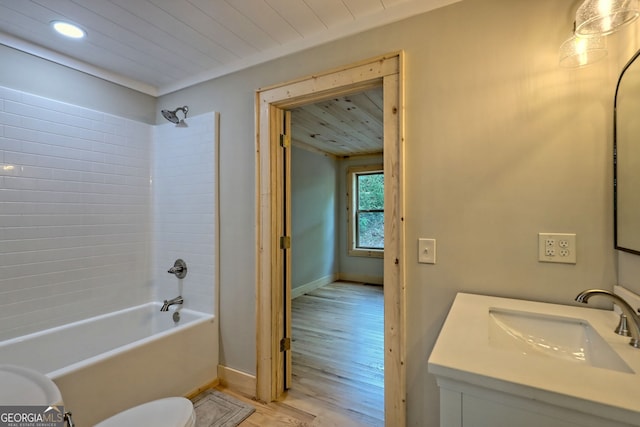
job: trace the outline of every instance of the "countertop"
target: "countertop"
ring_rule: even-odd
[[[618,315],[612,311],[591,308],[460,293],[456,297],[428,361],[429,372],[437,376],[491,389],[636,425],[640,422],[640,350],[629,345],[629,338],[617,335],[613,331],[618,322]],[[489,311],[495,309],[514,310],[581,319],[591,325],[597,332],[624,361],[633,372],[621,372],[553,358],[528,355],[491,345],[489,341]]]

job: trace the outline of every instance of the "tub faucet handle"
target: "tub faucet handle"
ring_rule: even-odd
[[[186,276],[187,272],[187,266],[185,262],[181,259],[177,259],[174,263],[174,266],[169,269],[167,273],[174,274],[178,279],[182,279]]]

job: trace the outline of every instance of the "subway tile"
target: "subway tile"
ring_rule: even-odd
[[[16,151],[6,151],[4,154],[4,163],[13,165],[18,166],[27,166],[25,165],[33,166],[37,166],[38,162],[38,156],[24,153]]]
[[[16,101],[21,102],[23,98],[23,93],[19,91],[8,88],[2,87],[2,93],[0,94],[3,100],[5,100]]]
[[[165,266],[155,269],[159,262],[168,263],[181,256],[191,259],[192,278],[200,282],[192,286],[194,299],[190,307],[212,311],[212,286],[203,284],[213,282],[214,233],[213,166],[213,114],[190,118],[190,128],[156,127],[0,87],[0,130],[0,163],[17,166],[12,172],[1,173],[0,202],[0,294],[12,296],[0,300],[0,338],[120,307],[119,290],[146,302],[167,279]],[[154,207],[163,211],[155,211],[158,220],[154,226]],[[158,179],[153,187],[150,178],[152,174]]]
[[[37,189],[37,179],[9,176],[4,176],[3,179],[3,184],[2,188],[10,190],[33,190]]]
[[[4,188],[0,188],[0,202],[4,204],[5,203],[19,203],[23,202],[22,192],[15,189],[11,189],[3,187]]]
[[[92,120],[78,115],[73,115],[61,110],[52,108],[44,108],[33,103],[21,102],[5,101],[5,111],[19,115],[25,118],[35,118],[39,121],[48,122],[52,125],[68,125],[75,128],[91,129],[93,125]]]
[[[18,115],[3,111],[0,111],[0,125],[6,125],[10,126],[19,127],[21,122],[21,117]]]
[[[19,101],[25,104],[55,111],[79,118],[83,118],[95,121],[104,121],[104,113],[62,102],[30,94],[25,94]]]
[[[47,168],[40,167],[36,166],[21,166],[15,169],[18,171],[18,175],[25,178],[32,178],[50,180],[48,179],[53,179],[53,174],[54,170]]]
[[[61,135],[44,132],[42,132],[39,142],[61,147],[70,148],[80,150],[90,150],[95,142],[93,141],[89,141],[74,137],[65,135]]]
[[[40,133],[34,130],[16,126],[10,126],[4,125],[4,137],[11,138],[22,141],[28,141],[37,142],[40,137]]]

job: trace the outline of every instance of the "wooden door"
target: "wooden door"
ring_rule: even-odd
[[[286,238],[283,247],[283,283],[284,329],[284,339],[282,347],[284,354],[284,389],[290,389],[292,378],[292,371],[291,332],[292,328],[291,315],[291,272],[292,268],[291,263],[291,195],[291,111],[284,111],[283,118],[282,154],[283,160],[283,227]]]
[[[273,277],[274,283],[278,283],[277,290],[273,295],[275,306],[283,308],[278,313],[276,323],[274,327],[274,337],[279,350],[276,359],[276,366],[274,388],[276,398],[289,388],[292,376],[291,343],[291,236],[291,196],[290,183],[291,145],[290,138],[291,112],[272,106],[273,130],[272,139],[275,164],[273,171],[275,172],[274,211],[273,217],[278,246],[275,250]]]

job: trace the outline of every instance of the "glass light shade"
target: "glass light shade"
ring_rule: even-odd
[[[575,35],[568,39],[561,45],[559,54],[560,58],[560,66],[567,68],[576,68],[591,64],[605,57],[607,54],[605,39],[602,37],[594,37],[586,38]]]
[[[587,37],[596,37],[610,34],[616,31],[626,24],[633,22],[640,14],[639,0],[586,0],[578,9],[576,13],[576,35]]]

